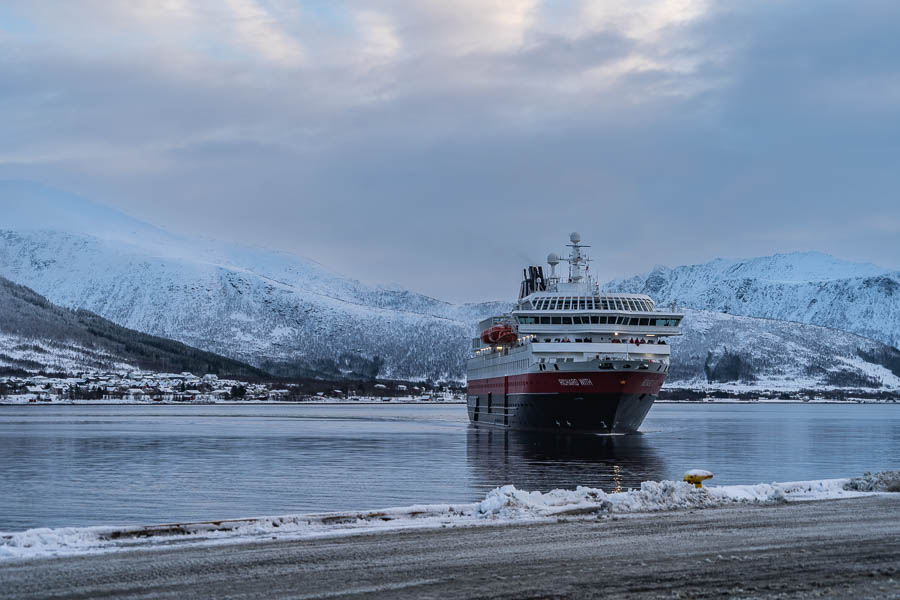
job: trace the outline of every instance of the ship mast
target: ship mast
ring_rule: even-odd
[[[571,244],[566,245],[571,248],[569,257],[561,259],[569,262],[569,278],[568,282],[574,284],[580,284],[585,280],[587,267],[587,263],[591,260],[587,255],[582,252],[582,248],[589,248],[590,246],[580,244],[581,238],[579,232],[572,232],[570,235]],[[587,287],[590,288],[590,277],[588,276]]]

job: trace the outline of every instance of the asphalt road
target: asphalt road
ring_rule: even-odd
[[[621,598],[900,598],[900,494],[859,499],[674,512],[597,520],[573,520],[547,524],[412,531],[309,541],[275,541],[208,548],[178,548],[0,564],[0,598],[331,598],[356,597],[427,598],[575,598],[610,596]]]

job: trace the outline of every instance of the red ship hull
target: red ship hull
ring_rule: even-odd
[[[637,431],[656,398],[666,377],[664,373],[644,371],[595,371],[585,372],[551,371],[474,380],[468,382],[468,415],[473,423],[505,427],[515,429],[615,433],[632,433]]]

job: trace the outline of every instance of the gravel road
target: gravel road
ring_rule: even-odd
[[[573,520],[547,524],[479,527],[361,535],[327,540],[273,541],[214,547],[175,548],[0,564],[0,598],[329,598],[354,597],[427,598],[572,598],[611,596],[619,598],[706,598],[727,596],[743,598],[900,598],[900,494],[855,499],[672,512],[597,520]]]

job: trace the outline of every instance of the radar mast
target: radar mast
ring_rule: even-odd
[[[590,246],[580,244],[581,236],[579,232],[572,232],[570,235],[571,244],[566,245],[571,248],[569,257],[562,259],[569,263],[569,283],[577,284],[582,282],[586,276],[587,264],[591,259],[586,256],[582,251],[583,248],[589,248]]]

